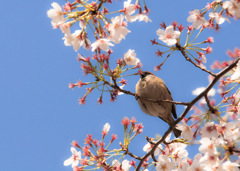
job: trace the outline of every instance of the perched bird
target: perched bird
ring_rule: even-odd
[[[170,92],[166,86],[163,80],[151,73],[152,72],[145,71],[140,74],[140,79],[136,85],[136,94],[138,103],[142,111],[147,114],[158,117],[164,121],[169,124],[170,128],[174,123],[173,115],[176,120],[177,118],[176,109],[175,104],[166,102],[159,102],[157,103],[150,100],[172,100],[172,97]],[[181,133],[181,131],[175,128],[173,131],[175,137],[179,137]]]

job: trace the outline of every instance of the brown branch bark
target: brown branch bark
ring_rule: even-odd
[[[217,112],[217,109],[214,109],[210,103],[209,99],[207,95],[204,96],[207,103],[207,105],[210,111],[214,114]]]
[[[160,144],[165,141],[165,140],[168,135],[175,127],[187,114],[190,110],[194,104],[207,94],[211,89],[218,81],[218,80],[228,72],[235,67],[240,59],[239,57],[235,62],[230,65],[218,73],[212,81],[205,89],[205,90],[190,102],[190,103],[185,110],[181,115],[175,122],[173,126],[169,127],[169,128],[165,133],[161,139],[157,141],[153,148],[148,153],[141,157],[140,163],[138,165],[136,169],[136,171],[139,171],[141,167],[141,166],[146,158],[153,154],[155,150],[158,146]]]
[[[119,91],[124,93],[125,94],[135,96],[136,98],[140,98],[142,99],[151,101],[157,103],[163,102],[167,102],[172,103],[178,105],[183,105],[187,106],[191,103],[185,102],[180,102],[169,100],[159,100],[149,99],[138,96],[137,95],[136,93],[133,93],[130,91],[122,89],[118,86],[116,80],[113,79],[114,83],[115,84],[112,84],[106,81],[103,82],[108,85],[114,89],[115,89]]]
[[[120,145],[123,151],[125,151],[125,153],[134,158],[138,160],[141,160],[141,157],[135,155],[130,152],[129,152],[128,148],[126,148],[121,142]]]
[[[195,67],[199,68],[204,71],[210,74],[215,77],[217,76],[217,75],[206,69],[201,67],[191,60],[191,58],[189,58],[185,51],[184,47],[183,47],[178,43],[177,42],[176,46],[178,49],[180,51],[187,61],[191,62]]]

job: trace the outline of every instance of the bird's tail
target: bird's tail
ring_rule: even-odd
[[[176,138],[178,138],[181,134],[182,131],[178,129],[174,128],[173,132]]]

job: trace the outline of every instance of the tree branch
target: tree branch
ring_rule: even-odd
[[[155,150],[158,146],[160,144],[165,141],[166,138],[175,127],[187,114],[190,110],[194,104],[207,94],[211,89],[218,81],[218,80],[228,72],[235,67],[240,59],[239,57],[235,62],[230,65],[218,73],[212,81],[205,89],[205,90],[190,102],[190,103],[185,110],[181,115],[174,123],[171,127],[168,128],[168,129],[160,140],[158,140],[152,149],[146,154],[142,157],[141,158],[140,162],[137,167],[136,170],[137,171],[139,171],[141,167],[141,166],[146,158],[153,154]]]
[[[217,109],[214,109],[210,103],[209,98],[208,99],[207,95],[204,96],[207,103],[207,105],[210,111],[214,114],[217,112]]]
[[[130,91],[122,89],[118,86],[116,80],[114,79],[113,78],[114,84],[112,84],[106,81],[103,82],[108,85],[114,89],[118,90],[119,91],[124,93],[125,94],[135,96],[136,98],[140,98],[146,100],[151,101],[155,103],[165,102],[170,103],[172,103],[178,105],[183,105],[187,106],[191,103],[187,102],[179,102],[166,99],[168,100],[157,100],[144,98],[139,96],[135,93],[133,93]]]
[[[201,67],[191,60],[191,58],[189,58],[185,51],[185,48],[183,47],[178,43],[177,42],[176,46],[178,49],[180,51],[187,61],[191,62],[192,64],[198,68],[199,68],[204,71],[210,74],[215,77],[217,76],[217,75],[206,69]]]
[[[125,153],[134,158],[138,160],[141,160],[141,157],[135,155],[130,152],[129,152],[128,148],[126,148],[121,142],[119,143],[122,149],[122,151],[125,151]]]

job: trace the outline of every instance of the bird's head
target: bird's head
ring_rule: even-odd
[[[143,71],[140,75],[141,79],[143,79],[147,76],[149,75],[153,75],[154,77],[154,74],[148,71]]]

